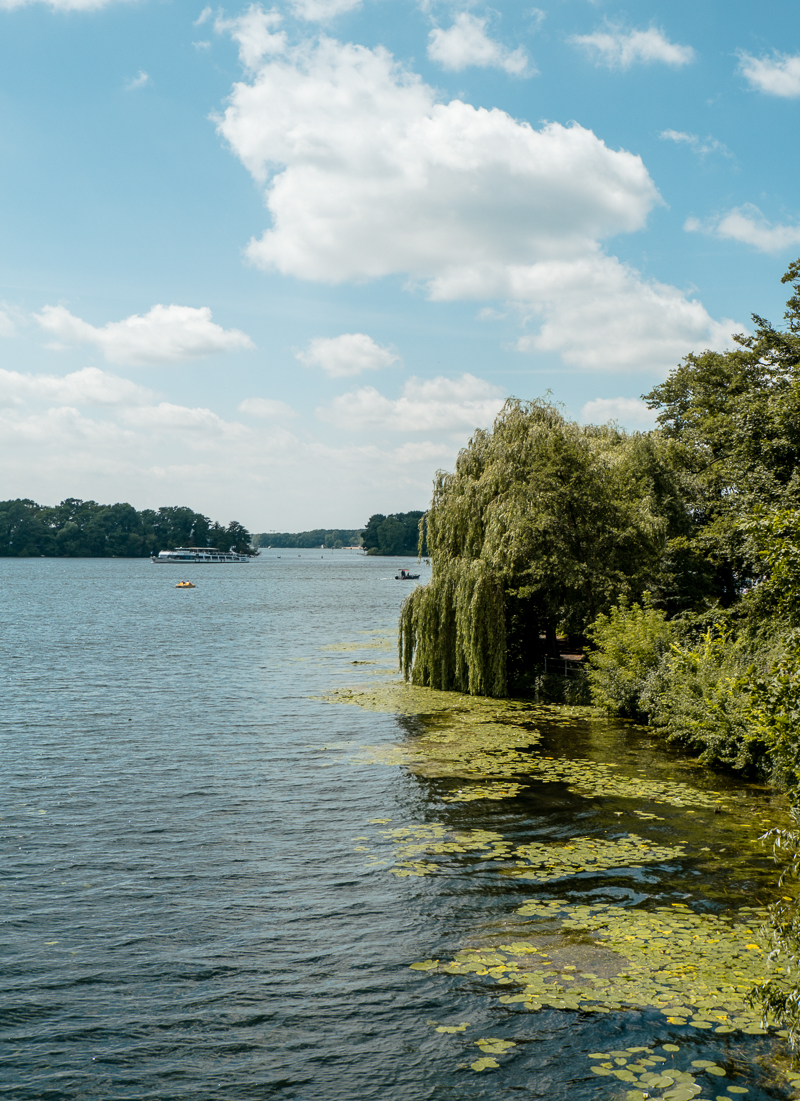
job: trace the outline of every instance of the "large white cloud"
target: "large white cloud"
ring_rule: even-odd
[[[739,70],[753,89],[772,95],[784,98],[797,98],[800,94],[800,54],[788,55],[776,52],[772,56],[757,58],[743,51],[739,53],[740,61]]]
[[[528,69],[528,57],[523,47],[511,51],[486,34],[487,17],[480,18],[465,11],[456,15],[452,26],[446,29],[435,28],[429,33],[428,57],[441,64],[445,70],[460,71],[471,66],[500,68],[513,75],[523,75]]]
[[[265,61],[252,81],[235,85],[219,129],[254,177],[267,184],[266,198],[274,226],[248,248],[253,262],[302,278],[339,282],[405,272],[422,279],[477,261],[522,262],[567,253],[580,254],[589,242],[642,227],[659,195],[638,155],[611,150],[588,129],[551,123],[538,130],[498,109],[488,110],[457,101],[439,104],[432,88],[396,65],[388,52],[322,39],[318,46],[305,46],[284,58]]]
[[[91,344],[100,349],[107,361],[117,364],[141,365],[174,363],[219,352],[254,348],[253,342],[247,335],[237,329],[225,330],[211,320],[211,310],[207,307],[196,308],[176,305],[155,305],[147,314],[131,316],[119,322],[110,322],[99,328],[73,315],[64,306],[45,306],[36,317],[41,326],[65,344]]]
[[[759,251],[774,254],[800,245],[800,224],[774,224],[769,222],[754,204],[744,204],[718,217],[703,222],[693,217],[687,219],[683,228],[690,232],[704,232],[720,238],[734,240],[750,245]]]
[[[369,385],[335,398],[330,405],[317,409],[317,416],[343,430],[388,432],[468,435],[476,428],[489,427],[502,406],[504,398],[495,386],[470,374],[465,374],[455,380],[442,377],[426,380],[411,378],[405,383],[401,397],[397,399],[387,398]]]
[[[601,64],[613,69],[628,70],[633,64],[662,63],[675,68],[682,67],[695,59],[695,52],[691,47],[670,42],[663,32],[653,27],[643,30],[626,31],[618,27],[610,27],[587,35],[575,35],[569,40],[574,44],[584,48]]]
[[[235,85],[218,129],[253,177],[263,185],[272,224],[260,239],[251,241],[247,252],[254,264],[300,278],[338,283],[401,274],[422,285],[432,299],[505,298],[515,301],[529,321],[540,317],[545,326],[523,346],[558,352],[570,363],[582,366],[626,365],[665,369],[698,344],[712,344],[721,331],[699,303],[679,290],[646,278],[604,252],[604,243],[615,235],[641,230],[660,196],[640,157],[623,150],[612,150],[589,129],[551,122],[536,129],[498,109],[477,108],[459,100],[441,104],[433,90],[379,47],[373,50],[323,37],[263,59],[250,78]]]
[[[332,338],[313,338],[306,349],[296,353],[296,357],[306,366],[318,366],[330,377],[347,377],[357,375],[366,370],[374,370],[392,366],[400,362],[400,357],[391,349],[378,344],[365,333],[351,333]]]

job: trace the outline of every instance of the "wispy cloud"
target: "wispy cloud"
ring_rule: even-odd
[[[683,228],[688,232],[701,232],[723,239],[735,240],[749,245],[762,252],[774,254],[800,245],[800,224],[774,224],[769,222],[755,205],[748,203],[732,209],[723,215],[703,221],[693,217],[687,219]]]
[[[612,69],[627,70],[635,64],[662,63],[674,68],[679,68],[692,62],[696,56],[693,47],[670,42],[660,29],[653,27],[646,30],[626,31],[620,27],[611,26],[588,35],[574,35],[569,41],[587,50],[595,59],[597,64],[602,64]]]
[[[656,423],[656,415],[641,399],[618,397],[616,398],[600,398],[589,401],[582,406],[580,414],[582,422],[592,424],[604,424],[610,422],[616,422],[628,429],[641,429],[654,427]]]
[[[143,87],[150,83],[151,79],[148,73],[143,70],[140,70],[137,76],[125,84],[126,91],[134,91]]]
[[[30,6],[36,3],[43,3],[54,11],[64,12],[79,11],[88,11],[97,10],[119,0],[0,0],[0,10],[13,10],[23,7]]]
[[[238,410],[243,413],[263,419],[272,420],[282,420],[296,417],[297,413],[291,406],[281,400],[253,397],[244,399],[238,406]]]
[[[753,89],[767,94],[784,98],[797,98],[800,94],[800,54],[790,55],[775,52],[770,56],[755,57],[743,51],[739,51],[739,71],[745,78]]]
[[[297,17],[310,22],[326,22],[341,14],[354,10],[361,6],[361,0],[291,0],[291,6],[294,13]]]
[[[714,153],[733,159],[733,155],[724,144],[711,136],[702,139],[697,135],[686,132],[669,129],[660,132],[659,137],[664,140],[687,145],[696,155],[703,156]]]

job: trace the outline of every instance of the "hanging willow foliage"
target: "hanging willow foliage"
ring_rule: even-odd
[[[541,648],[540,633],[554,646],[556,627],[577,633],[616,600],[638,596],[661,549],[667,526],[665,514],[675,493],[651,436],[628,436],[612,428],[586,428],[565,420],[557,408],[543,401],[508,400],[491,431],[478,430],[458,457],[455,473],[437,473],[431,507],[423,521],[433,568],[431,583],[412,592],[401,611],[399,645],[402,673],[416,685],[501,697],[508,692],[509,680],[531,665]]]

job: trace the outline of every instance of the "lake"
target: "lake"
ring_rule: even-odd
[[[471,700],[403,688],[393,681],[395,624],[408,584],[393,580],[400,560],[367,558],[355,552],[283,550],[240,566],[154,566],[147,560],[0,559],[3,908],[0,1095],[18,1101],[311,1099],[404,1101],[538,1098],[590,1101],[600,1098],[789,1098],[794,1078],[781,1037],[761,1029],[742,999],[763,952],[757,931],[762,907],[775,898],[775,870],[756,837],[782,814],[780,802],[766,789],[713,775],[665,753],[647,731],[574,710]],[[185,575],[198,587],[175,590]]]

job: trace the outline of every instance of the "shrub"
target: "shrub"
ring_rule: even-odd
[[[649,600],[649,594],[645,594],[642,605],[635,603],[631,605],[622,604],[612,607],[609,613],[599,615],[586,633],[594,648],[588,655],[588,679],[592,702],[615,714],[639,720],[647,719],[647,711],[641,700],[651,677],[671,643],[675,630],[663,611],[653,608]]]

